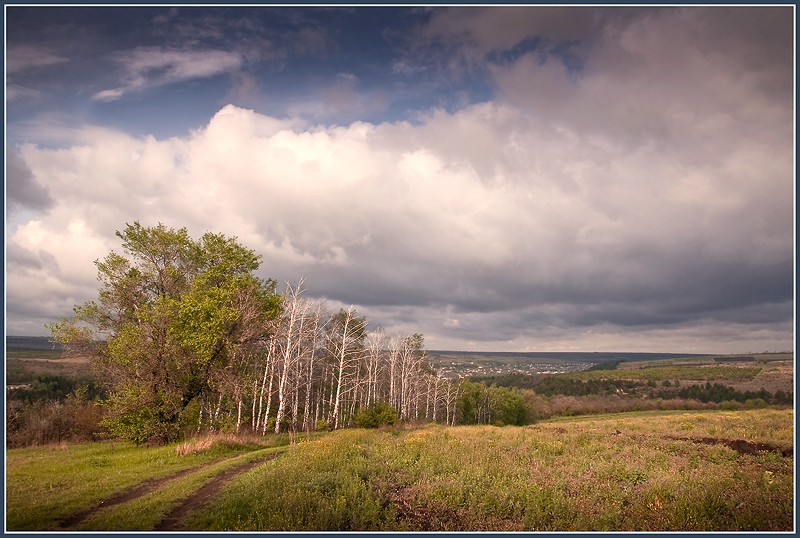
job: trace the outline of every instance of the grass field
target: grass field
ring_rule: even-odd
[[[747,357],[733,356],[713,356],[629,362],[622,362],[614,370],[586,371],[564,374],[564,377],[584,380],[595,379],[618,379],[652,381],[658,382],[679,380],[691,383],[720,383],[740,391],[757,391],[762,389],[772,392],[779,390],[794,392],[794,358],[792,353],[751,354]]]
[[[341,430],[286,447],[286,438],[268,436],[245,444],[223,443],[181,457],[179,447],[139,448],[107,442],[58,448],[14,449],[7,452],[7,530],[81,529],[106,530],[152,530],[162,523],[167,513],[207,487],[211,479],[245,460],[280,454],[224,482],[205,503],[181,515],[175,529],[205,531],[329,530],[458,531],[514,530],[791,531],[793,524],[793,410],[761,410],[634,413],[553,419],[526,427],[463,426],[450,428],[434,425],[413,429]],[[98,509],[99,503],[141,485],[146,479],[174,476],[134,499]],[[93,514],[65,528],[70,515],[94,509]]]
[[[154,448],[140,448],[128,443],[115,441],[81,444],[63,444],[51,446],[8,450],[6,457],[6,514],[8,530],[37,530],[60,529],[59,520],[88,509],[147,480],[159,479],[187,469],[201,469],[213,462],[221,462],[244,455],[266,450],[276,450],[275,446],[288,445],[288,439],[283,435],[262,439],[258,442],[236,441],[222,439],[201,452],[179,455],[176,445]],[[136,529],[140,518],[145,516],[141,514],[122,523],[123,528]]]
[[[91,375],[91,371],[88,360],[72,359],[63,358],[60,354],[52,356],[54,352],[7,352],[6,367],[7,384],[13,384],[19,382],[28,382],[38,375],[57,375],[69,378],[84,377]]]
[[[757,367],[713,366],[709,367],[675,366],[665,366],[663,367],[650,367],[638,369],[607,370],[597,371],[586,371],[575,373],[565,374],[561,377],[584,380],[595,379],[624,379],[649,381],[680,380],[703,381],[735,381],[752,379],[762,372],[763,368]]]

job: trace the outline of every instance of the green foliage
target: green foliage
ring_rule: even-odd
[[[365,428],[376,428],[383,425],[392,425],[397,422],[398,416],[397,411],[391,407],[385,402],[376,402],[366,408],[359,409],[354,418],[354,422],[358,427]]]
[[[753,398],[745,400],[745,405],[747,409],[756,409],[766,407],[766,402],[761,398]]]
[[[164,427],[158,421],[155,413],[150,409],[146,407],[142,407],[118,416],[104,419],[102,423],[110,432],[114,436],[133,442],[138,447],[150,439],[155,437],[155,431],[160,427]]]
[[[461,385],[458,408],[461,424],[525,425],[528,420],[528,410],[521,392],[517,388],[499,387],[495,385],[487,386],[483,383],[475,383],[465,380]]]
[[[777,391],[774,395],[764,389],[757,391],[739,391],[731,387],[718,383],[707,383],[703,385],[691,385],[678,389],[664,389],[657,392],[657,397],[665,399],[672,398],[694,399],[703,402],[711,402],[720,403],[726,401],[733,401],[745,403],[749,400],[759,400],[762,407],[768,404],[785,405],[791,404],[793,399],[791,394],[787,394],[783,391]]]
[[[719,405],[720,410],[727,410],[729,411],[734,410],[738,410],[742,407],[740,403],[733,400],[727,400],[720,402],[720,407]]]
[[[605,361],[594,365],[584,371],[599,371],[616,370],[619,365],[623,362],[627,362],[624,359]]]
[[[76,391],[80,391],[86,399],[94,399],[101,395],[101,388],[93,380],[80,378],[76,379],[55,375],[33,375],[28,387],[21,387],[7,390],[7,400],[21,400],[31,402],[41,400],[47,400],[64,401],[68,395]]]
[[[260,256],[221,234],[205,233],[199,241],[192,240],[185,229],[173,230],[164,226],[144,227],[136,222],[117,234],[122,241],[125,256],[113,252],[96,263],[101,284],[97,301],[75,307],[75,317],[50,324],[53,339],[64,344],[66,351],[91,356],[94,369],[112,392],[105,423],[111,432],[137,443],[170,441],[179,434],[184,410],[192,401],[222,393],[227,385],[238,380],[246,367],[241,358],[258,353],[259,343],[270,330],[269,324],[278,314],[281,299],[275,292],[275,281],[259,279],[253,273],[260,265]]]
[[[526,388],[529,389],[533,388],[541,381],[541,376],[537,375],[533,375],[516,372],[506,374],[484,375],[477,375],[469,376],[468,381],[476,383],[482,383],[488,386],[492,385],[496,385],[500,387],[514,387],[522,389]]]
[[[528,414],[526,405],[520,391],[513,388],[499,387],[494,386],[489,388],[491,405],[493,409],[492,425],[508,425],[521,426],[528,423]]]
[[[620,392],[635,393],[637,387],[644,385],[638,381],[621,379],[600,379],[590,378],[586,382],[568,375],[557,375],[543,376],[539,383],[533,389],[539,394],[549,396],[557,395],[574,396],[595,395],[614,394]]]
[[[570,374],[563,375],[542,376],[534,389],[537,394],[548,397],[559,396],[581,397],[618,395],[622,397],[635,397],[641,393],[663,400],[695,400],[703,403],[731,401],[744,403],[748,399],[759,398],[768,404],[789,405],[793,402],[792,393],[788,394],[783,391],[777,391],[774,395],[763,389],[756,391],[739,391],[729,386],[718,383],[693,384],[681,387],[679,382],[673,383],[665,379],[659,388],[655,380],[613,378],[609,379],[600,379],[592,377],[582,380]]]

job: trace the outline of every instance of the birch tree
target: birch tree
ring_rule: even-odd
[[[329,319],[326,334],[328,352],[334,366],[334,376],[336,384],[331,415],[331,422],[334,429],[339,427],[343,395],[355,388],[347,384],[358,374],[358,368],[364,348],[364,342],[367,322],[366,318],[358,317],[355,309],[352,305],[348,310],[342,309]]]
[[[279,341],[280,359],[280,379],[278,387],[278,405],[275,428],[277,434],[280,430],[281,424],[285,416],[289,397],[295,397],[294,386],[290,386],[289,382],[296,382],[298,378],[296,369],[303,355],[307,351],[306,346],[308,338],[306,333],[310,325],[309,313],[313,312],[313,304],[300,296],[303,291],[303,279],[293,288],[288,282],[286,291],[284,295],[281,316],[281,329]],[[313,331],[316,332],[316,324]]]

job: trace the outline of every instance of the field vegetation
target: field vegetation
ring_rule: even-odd
[[[462,426],[450,427],[434,424],[413,428],[349,429],[297,438],[295,445],[266,447],[268,440],[278,445],[288,442],[287,434],[259,436],[244,444],[201,442],[147,448],[116,442],[8,450],[8,530],[60,529],[147,530],[164,528],[163,519],[216,476],[249,458],[256,466],[231,478],[205,504],[183,514],[172,529],[199,531],[339,530],[344,531],[605,531],[609,530],[680,531],[788,531],[793,526],[793,410],[758,409],[654,412],[559,418],[524,427]],[[131,500],[96,509],[87,517],[70,519],[150,477],[164,477],[195,468]]]
[[[106,501],[141,484],[171,476],[180,471],[205,469],[209,463],[229,462],[233,459],[284,450],[289,441],[286,435],[272,436],[255,440],[227,435],[218,435],[211,439],[203,438],[191,442],[159,447],[140,448],[128,442],[114,440],[77,444],[61,443],[21,449],[8,449],[6,456],[6,516],[8,530],[52,530],[62,528],[62,521],[86,512]],[[129,518],[125,525],[135,524]],[[134,519],[145,516],[140,513]]]
[[[679,366],[663,367],[657,366],[634,369],[622,369],[585,371],[567,374],[562,377],[566,379],[574,379],[584,381],[606,379],[620,380],[624,379],[628,380],[663,381],[673,379],[679,379],[699,381],[729,380],[734,381],[745,379],[752,379],[762,371],[762,367],[752,367],[719,366],[707,367]]]

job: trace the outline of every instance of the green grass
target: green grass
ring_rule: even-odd
[[[95,443],[6,450],[6,506],[7,528],[11,530],[39,530],[51,528],[59,518],[87,509],[120,492],[132,488],[148,479],[162,477],[209,462],[265,448],[263,443],[233,444],[218,443],[203,452],[181,456],[177,454],[175,445],[155,448],[144,448],[117,441],[107,441]],[[286,444],[287,439],[274,437],[273,442]]]
[[[746,367],[714,366],[705,367],[687,366],[671,366],[667,367],[652,367],[637,369],[586,371],[561,375],[560,377],[585,381],[592,379],[617,379],[655,381],[674,380],[711,381],[718,380],[737,381],[753,379],[763,370],[759,367],[753,368]]]
[[[755,411],[624,414],[556,421],[524,428],[467,427],[445,428],[437,425],[408,431],[369,432],[362,430],[340,431],[318,442],[299,445],[279,460],[250,472],[231,483],[209,508],[185,521],[188,529],[220,531],[319,530],[601,531],[606,530],[791,530],[793,501],[793,461],[775,454],[741,455],[726,446],[699,444],[686,438],[721,437],[773,443],[784,448],[792,445],[793,411],[759,410]]]
[[[171,480],[160,488],[127,503],[114,506],[99,511],[86,521],[78,526],[78,530],[127,531],[151,531],[167,515],[174,504],[192,495],[211,479],[221,472],[249,461],[284,452],[287,446],[266,448],[224,460],[218,463],[203,467],[194,473]]]
[[[159,448],[141,448],[110,442],[70,446],[65,450],[40,447],[7,451],[7,524],[9,530],[55,530],[57,518],[86,509],[149,478],[171,475],[178,470],[197,467],[197,471],[166,482],[156,490],[127,503],[103,508],[80,525],[81,530],[151,530],[177,502],[191,495],[221,470],[277,450],[283,454],[232,479],[217,497],[182,520],[181,529],[194,531],[791,531],[794,505],[793,459],[772,451],[742,455],[723,443],[705,444],[703,438],[740,439],[784,449],[793,447],[793,410],[760,409],[735,411],[645,412],[560,418],[525,427],[464,426],[447,428],[436,424],[413,429],[341,430],[286,446],[286,436],[267,436],[242,445],[233,443],[195,444],[203,450],[193,454],[175,445]]]

